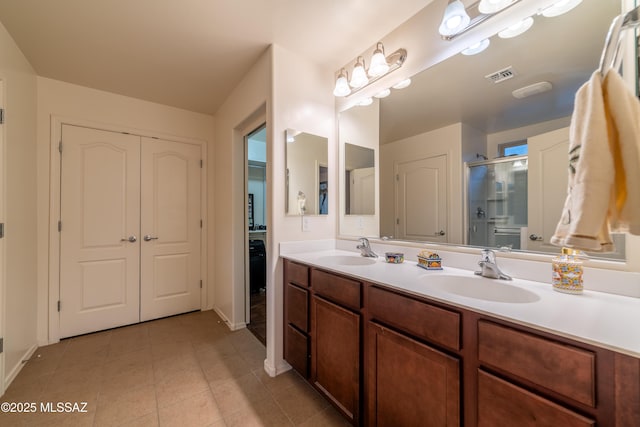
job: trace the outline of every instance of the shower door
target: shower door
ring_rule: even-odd
[[[521,231],[523,227],[527,227],[527,168],[528,164],[527,155],[486,161],[467,163],[468,225],[468,245],[498,248],[521,249]]]

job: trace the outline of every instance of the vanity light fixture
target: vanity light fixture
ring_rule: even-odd
[[[383,42],[378,42],[371,58],[371,66],[366,71],[364,57],[358,56],[351,72],[351,78],[349,81],[349,74],[343,67],[337,75],[333,92],[334,96],[339,97],[345,97],[355,93],[384,76],[400,68],[404,63],[407,57],[407,51],[403,47],[385,57]]]
[[[555,17],[563,14],[571,10],[580,4],[583,0],[560,0],[542,11],[541,14],[546,17]]]
[[[450,41],[459,36],[500,12],[501,12],[522,0],[480,0],[473,3],[466,9],[460,0],[450,0],[445,10],[442,22],[439,28],[439,32],[444,40]],[[475,14],[472,18],[467,12],[467,9]]]
[[[476,43],[461,51],[461,54],[468,56],[475,55],[484,51],[490,45],[490,41],[488,38]]]
[[[532,27],[534,21],[532,17],[528,17],[519,22],[514,24],[499,32],[498,35],[499,37],[504,39],[516,37],[522,34],[528,30]]]
[[[354,88],[361,88],[368,84],[369,80],[366,72],[364,68],[364,59],[360,56],[359,56],[354,66],[351,79],[349,85]]]
[[[336,81],[335,87],[333,92],[334,96],[339,97],[343,97],[348,95],[352,92],[348,82],[348,76],[346,70],[342,68],[338,77]]]

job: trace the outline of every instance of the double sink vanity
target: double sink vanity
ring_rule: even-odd
[[[640,334],[636,329],[640,322],[637,299],[592,291],[577,296],[554,292],[550,284],[517,279],[506,281],[479,277],[470,270],[446,267],[446,258],[443,271],[428,271],[420,268],[409,258],[402,264],[386,264],[383,257],[366,259],[357,252],[334,249],[314,251],[280,251],[284,261],[284,359],[356,426],[640,426]]]

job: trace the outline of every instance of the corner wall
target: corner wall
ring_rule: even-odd
[[[6,111],[6,123],[0,127],[4,133],[5,150],[4,163],[0,167],[5,187],[5,198],[0,203],[4,210],[2,218],[6,224],[4,268],[0,272],[3,276],[0,280],[0,332],[4,332],[4,371],[0,360],[0,393],[10,383],[21,368],[23,359],[28,358],[37,345],[36,332],[36,313],[37,281],[35,263],[37,251],[36,246],[36,177],[38,172],[36,168],[36,109],[37,95],[36,74],[5,28],[0,23],[0,77],[4,85],[4,107]],[[5,287],[3,296],[1,287],[4,280]]]

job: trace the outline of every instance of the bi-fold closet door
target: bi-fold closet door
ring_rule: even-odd
[[[200,265],[201,220],[200,207],[201,146],[196,145],[64,124],[62,128],[60,240],[60,337],[66,337],[139,322],[199,309],[201,296]]]

